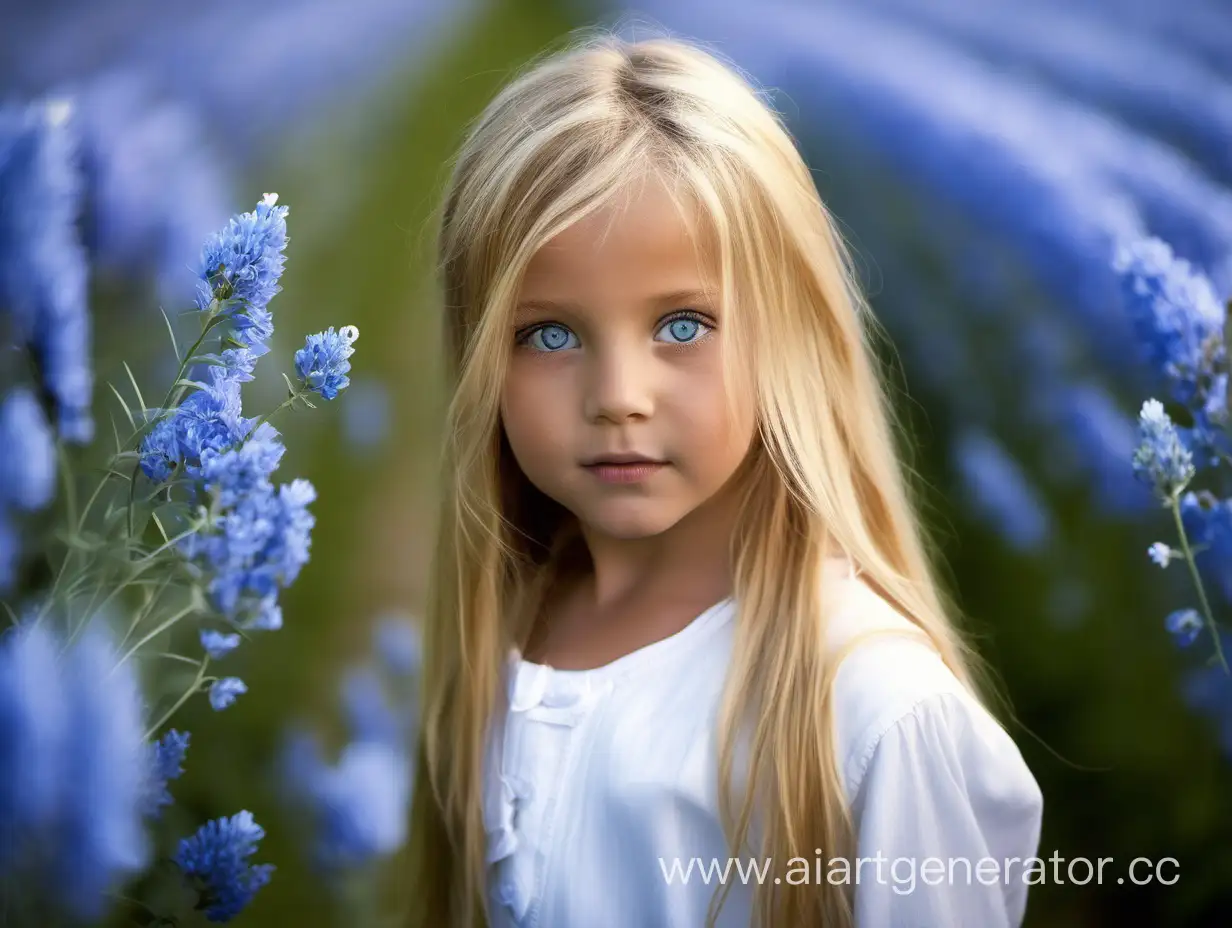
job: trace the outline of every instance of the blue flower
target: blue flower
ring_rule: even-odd
[[[282,612],[275,593],[261,598],[252,609],[252,617],[248,625],[251,630],[274,631],[281,629],[283,623]]]
[[[206,356],[218,362],[210,368],[209,375],[212,383],[224,379],[233,380],[237,382],[248,382],[253,380],[255,367],[259,357],[259,350],[242,347],[240,348],[229,348],[216,355]]]
[[[150,849],[142,824],[148,792],[147,766],[148,746],[144,739],[143,704],[138,680],[131,661],[116,667],[119,656],[99,624],[94,622],[68,654],[64,676],[72,721],[65,759],[67,776],[61,813],[62,830],[56,866],[56,894],[68,908],[82,918],[99,919],[110,901],[104,893],[122,878],[146,867]]]
[[[297,479],[275,488],[267,484],[240,498],[217,519],[217,530],[194,537],[194,551],[213,575],[209,587],[212,600],[217,608],[233,621],[242,621],[248,615],[248,628],[275,627],[281,624],[281,615],[271,598],[281,588],[291,584],[308,558],[314,517],[306,508],[315,498],[315,490],[307,480]]]
[[[347,359],[355,352],[352,346],[358,337],[358,329],[353,326],[346,326],[336,332],[332,326],[324,332],[307,336],[305,347],[295,353],[295,366],[301,382],[327,400],[332,400],[349,385],[350,363]]]
[[[255,420],[243,416],[240,380],[218,374],[223,368],[213,366],[211,380],[190,394],[176,409],[159,420],[146,435],[141,445],[140,460],[142,469],[153,482],[161,483],[181,472],[191,477],[202,477],[202,465],[210,458],[231,450],[247,440],[265,442],[267,456],[274,453],[268,446],[273,444],[279,433],[268,423],[263,423],[252,433]]]
[[[247,692],[247,686],[241,679],[234,677],[225,677],[217,680],[213,683],[209,691],[209,700],[212,707],[215,711],[221,711],[232,705],[237,696]]]
[[[60,100],[37,105],[0,107],[0,263],[0,313],[10,313],[15,334],[33,352],[43,384],[55,402],[59,432],[66,440],[85,443],[93,437],[93,424],[90,411],[94,377],[90,363],[90,323],[87,307],[87,259],[76,232],[82,189],[70,104]]]
[[[252,306],[245,312],[232,316],[232,338],[247,349],[253,357],[260,357],[269,352],[267,342],[274,330],[272,313],[264,306]]]
[[[196,880],[200,888],[206,917],[212,922],[227,922],[240,913],[259,889],[268,883],[274,868],[271,864],[251,865],[248,859],[255,853],[258,842],[264,837],[264,830],[255,823],[251,812],[242,811],[229,818],[223,817],[207,823],[191,837],[181,840],[174,861],[186,875]]]
[[[0,401],[0,505],[9,504],[27,512],[44,508],[53,497],[56,477],[56,454],[53,433],[35,396],[26,388],[16,388]]]
[[[200,631],[200,642],[210,658],[215,660],[220,659],[230,653],[237,648],[241,640],[240,635],[235,633],[225,634],[214,630],[204,629]]]
[[[1183,493],[1179,501],[1183,527],[1188,537],[1194,545],[1202,548],[1194,556],[1199,565],[1205,568],[1209,577],[1221,590],[1225,598],[1232,601],[1232,500],[1218,499],[1208,490]]]
[[[1037,551],[1046,543],[1050,533],[1050,523],[1044,505],[1020,468],[998,443],[987,435],[979,432],[971,432],[960,437],[955,444],[955,459],[977,513],[994,527],[1017,551]]]
[[[20,534],[14,520],[17,510],[32,511],[44,508],[53,499],[57,470],[55,438],[35,396],[26,388],[18,387],[0,399],[0,590],[7,589],[12,582],[22,548]]]
[[[389,392],[381,381],[370,378],[353,379],[348,390],[348,398],[344,406],[343,425],[347,446],[354,449],[371,449],[379,444],[389,436],[391,415]]]
[[[123,66],[100,71],[92,66],[89,81],[80,87],[80,116],[84,173],[89,195],[83,226],[85,244],[98,268],[122,278],[139,279],[152,271],[157,275],[160,300],[164,305],[179,305],[193,294],[192,278],[184,274],[185,256],[199,249],[206,235],[228,220],[227,200],[233,187],[227,167],[211,148],[207,123],[195,106],[178,95],[167,95],[148,69],[132,67],[132,55]]]
[[[140,465],[142,470],[151,481],[159,484],[171,479],[182,465],[184,457],[178,438],[179,428],[173,417],[166,417],[161,419],[152,427],[143,440],[140,451]]]
[[[1114,269],[1121,274],[1126,305],[1149,363],[1170,381],[1175,399],[1185,405],[1192,405],[1198,398],[1200,377],[1212,374],[1215,367],[1223,362],[1223,310],[1209,279],[1193,270],[1189,263],[1176,257],[1168,244],[1156,238],[1148,238],[1120,246],[1114,259]]]
[[[1232,500],[1216,498],[1210,491],[1205,490],[1189,491],[1179,497],[1184,529],[1192,542],[1217,551],[1232,545]]]
[[[1073,461],[1062,464],[1074,473],[1083,475],[1098,508],[1102,511],[1131,517],[1141,515],[1154,505],[1151,496],[1133,476],[1130,466],[1137,439],[1133,417],[1125,414],[1107,390],[1091,381],[1060,386],[1049,398],[1058,406],[1052,415],[1063,430],[1067,452],[1072,452]]]
[[[251,425],[243,416],[239,381],[220,378],[194,391],[173,411],[161,418],[150,430],[142,441],[140,459],[142,469],[151,480],[160,483],[181,472],[194,477],[199,476],[203,456],[228,450],[246,437]]]
[[[318,833],[316,853],[319,864],[330,868],[362,865],[373,858],[393,853],[401,847],[406,837],[410,775],[405,755],[394,746],[370,741],[356,741],[345,746],[336,766],[322,770],[314,786],[314,801]]]
[[[1206,716],[1216,725],[1219,743],[1226,756],[1232,756],[1232,677],[1216,662],[1188,671],[1181,684],[1182,696],[1190,708]],[[1219,633],[1222,650],[1226,653],[1232,651],[1232,635],[1221,629]]]
[[[169,805],[174,801],[168,789],[168,783],[180,777],[183,772],[183,764],[190,741],[190,734],[171,729],[160,739],[149,746],[149,783],[147,791],[147,815],[157,815],[162,807]]]
[[[269,479],[277,468],[285,451],[285,446],[274,439],[275,432],[270,428],[267,432],[265,423],[258,430],[259,434],[253,436],[240,447],[220,452],[209,451],[202,463],[202,478],[206,488],[217,492],[221,505],[232,508],[242,499],[254,493],[265,491],[269,485]]]
[[[410,675],[416,672],[420,666],[422,645],[419,630],[416,624],[408,618],[397,615],[389,615],[384,617],[377,623],[375,635],[377,651],[383,663],[389,670],[398,675]]]
[[[143,706],[136,676],[129,662],[116,667],[118,656],[107,635],[95,621],[68,651],[43,622],[15,625],[0,640],[0,877],[20,866],[31,896],[45,894],[60,908],[80,919],[99,919],[105,908],[107,890],[147,864],[149,847],[141,824],[148,805],[148,748],[143,737]]]
[[[1228,383],[1228,373],[1219,373],[1211,377],[1205,389],[1205,399],[1191,408],[1194,424],[1188,428],[1178,428],[1178,432],[1195,455],[1196,467],[1216,467],[1224,459],[1232,458],[1232,437],[1228,434],[1229,418],[1227,401]]]
[[[411,779],[405,752],[398,746],[376,741],[360,740],[347,743],[335,765],[326,764],[317,735],[298,727],[289,731],[284,741],[280,761],[282,783],[290,800],[307,811],[313,826],[314,863],[328,870],[363,865],[373,858],[393,852],[404,843]]]
[[[1165,627],[1175,638],[1179,646],[1188,647],[1196,638],[1203,628],[1203,622],[1198,612],[1191,608],[1172,611],[1165,620]]]
[[[1195,472],[1191,453],[1181,442],[1173,423],[1158,400],[1149,399],[1142,406],[1139,427],[1141,443],[1134,453],[1133,466],[1135,475],[1152,486],[1155,493],[1163,502],[1168,503],[1176,493],[1183,489],[1193,477]]]
[[[1153,562],[1157,564],[1162,568],[1166,568],[1170,562],[1173,555],[1172,549],[1167,545],[1161,542],[1157,542],[1148,547],[1148,555]]]
[[[180,469],[217,497],[220,510],[211,527],[183,538],[179,547],[186,557],[197,560],[210,574],[209,589],[213,605],[229,619],[249,629],[277,629],[283,618],[277,602],[278,590],[291,584],[308,558],[314,517],[308,509],[316,494],[310,482],[298,479],[277,487],[269,481],[286,451],[274,427],[264,422],[253,431],[255,420],[243,417],[239,382],[214,367],[213,381],[190,395],[168,420],[153,427],[142,445],[141,466],[153,480],[163,480]]]
[[[276,206],[277,194],[266,194],[253,211],[232,217],[227,227],[211,236],[204,245],[200,261],[197,303],[201,310],[207,310],[213,300],[232,301],[240,315],[262,314],[269,302],[280,290],[279,281],[285,265],[285,251],[288,241],[286,225],[287,206]],[[259,338],[244,344],[264,343],[265,338]]]
[[[378,742],[391,745],[400,745],[403,740],[404,727],[390,705],[379,677],[370,666],[350,670],[344,678],[342,688],[342,701],[350,733],[355,740]]]
[[[316,733],[297,723],[290,727],[284,735],[278,762],[278,774],[289,797],[299,803],[310,799],[322,774],[326,768],[321,741]]]
[[[208,453],[228,450],[246,437],[250,427],[242,412],[242,403],[239,381],[224,378],[212,382],[203,389],[196,390],[185,399],[174,414],[179,448],[187,465],[187,472],[197,477],[201,462]]]
[[[278,505],[275,510],[276,518],[267,557],[283,586],[287,586],[294,582],[303,566],[309,559],[311,540],[311,531],[315,523],[315,518],[307,508],[316,498],[316,491],[313,485],[305,479],[298,478],[278,487]]]
[[[58,813],[62,785],[68,772],[65,762],[65,748],[72,735],[70,705],[63,686],[58,654],[60,646],[45,624],[12,626],[0,638],[0,875],[25,854],[26,846],[32,834],[47,832]]]
[[[0,510],[0,590],[4,590],[13,582],[14,574],[19,557],[20,549],[20,539],[15,528],[5,513]]]

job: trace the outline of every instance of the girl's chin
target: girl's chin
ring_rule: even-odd
[[[602,507],[601,511],[591,512],[585,521],[590,531],[615,539],[628,540],[652,537],[663,533],[676,524],[685,513],[674,513],[667,511],[662,500],[653,501],[645,500],[637,503]]]

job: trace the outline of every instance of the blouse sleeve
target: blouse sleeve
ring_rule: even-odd
[[[1017,928],[1024,918],[1028,883],[1023,871],[1037,854],[1042,814],[1042,793],[1011,738],[979,704],[954,693],[937,693],[923,699],[872,742],[853,805],[857,836],[857,857],[852,870],[856,925],[862,928]]]

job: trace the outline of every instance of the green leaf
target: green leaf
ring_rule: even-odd
[[[199,665],[199,660],[182,655],[168,652],[152,652],[146,656],[169,660],[190,664],[195,668]]]
[[[118,506],[108,512],[103,521],[103,529],[105,532],[111,529],[117,522],[126,520],[127,516],[127,506]],[[138,504],[134,502],[134,509],[138,509]]]
[[[203,355],[195,355],[189,359],[189,364],[204,364],[214,366],[225,366],[225,363],[219,355],[211,353]]]
[[[109,419],[111,423],[114,438],[115,442],[116,454],[121,453],[124,446],[122,445],[120,437],[117,430],[115,421],[113,415],[112,417],[109,412]]]
[[[105,542],[85,533],[66,533],[58,536],[59,540],[67,546],[79,550],[93,552],[107,551],[108,546]]]
[[[165,321],[175,357],[177,362],[181,362],[181,358],[179,346],[175,335],[174,328],[169,318],[164,310],[160,306],[160,311]]]
[[[127,362],[123,362],[123,366],[128,374],[130,381],[141,408],[143,412],[142,416],[143,420],[147,418],[145,414],[146,404],[136,380]]]
[[[230,314],[219,314],[208,321],[203,330],[203,333],[207,333],[218,326],[230,321]]]
[[[116,396],[132,428],[136,429],[136,424],[130,411],[127,403],[114,385],[108,382],[108,386]]]
[[[167,532],[158,516],[157,511],[152,511],[150,517],[153,521],[162,535],[163,541],[165,543],[170,540],[170,536]]]

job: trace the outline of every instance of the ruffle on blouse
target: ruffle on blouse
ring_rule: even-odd
[[[553,725],[575,726],[590,713],[594,706],[613,687],[610,682],[597,682],[593,675],[574,676],[568,671],[557,671],[546,665],[524,663],[511,656],[514,667],[510,692],[510,712],[515,715],[524,714],[527,720]]]
[[[568,757],[570,730],[581,722],[612,688],[612,683],[599,681],[591,674],[572,675],[544,665],[523,662],[515,650],[509,657],[509,711],[500,745],[501,761],[497,778],[490,784],[485,798],[484,815],[487,838],[487,859],[496,880],[496,899],[509,910],[517,924],[527,917],[535,890],[538,852],[526,839],[522,813],[536,799],[532,777],[536,771],[558,770]],[[563,729],[551,742],[550,756],[518,757],[504,747],[513,728],[532,723]]]

